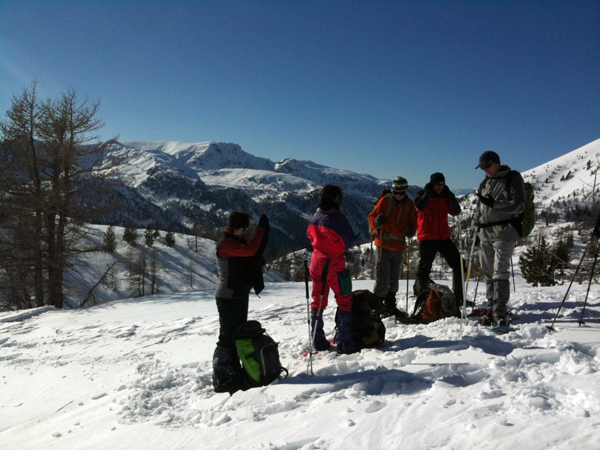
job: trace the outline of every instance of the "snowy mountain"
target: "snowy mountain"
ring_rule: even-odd
[[[368,240],[367,214],[373,208],[373,201],[383,189],[391,187],[391,180],[377,179],[369,175],[331,168],[311,162],[290,158],[277,162],[251,155],[243,151],[239,145],[213,142],[195,143],[152,141],[148,142],[126,141],[114,145],[107,158],[126,158],[127,162],[121,173],[126,185],[119,193],[119,199],[125,208],[101,219],[98,223],[124,226],[132,218],[141,226],[157,220],[165,227],[170,223],[180,225],[180,229],[189,229],[194,223],[214,229],[223,228],[229,211],[240,210],[251,212],[257,219],[260,214],[267,214],[272,222],[271,248],[273,253],[305,247],[308,243],[305,233],[308,222],[317,207],[319,188],[328,183],[338,184],[346,192],[342,207],[362,243]],[[419,187],[413,186],[408,191],[412,197]]]
[[[536,192],[536,203],[542,207],[565,206],[573,206],[577,204],[590,203],[594,192],[597,194],[600,183],[600,178],[598,172],[600,165],[600,138],[582,147],[523,173],[524,180],[533,184]]]

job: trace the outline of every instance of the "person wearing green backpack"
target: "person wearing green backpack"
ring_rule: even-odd
[[[511,260],[516,243],[522,233],[522,214],[525,210],[526,202],[524,181],[520,173],[501,163],[499,155],[492,151],[486,151],[479,157],[479,163],[476,168],[481,168],[486,173],[486,177],[481,184],[477,192],[478,201],[472,224],[477,230],[480,241],[479,253],[482,271],[486,280],[486,296],[488,303],[488,313],[479,320],[482,325],[498,327],[508,326],[507,306],[510,296],[510,274]]]
[[[247,321],[249,302],[249,294],[252,288],[258,295],[264,287],[262,268],[265,262],[263,255],[267,243],[270,226],[268,218],[263,214],[260,218],[254,236],[250,239],[250,225],[251,215],[245,212],[234,211],[229,214],[227,225],[222,236],[216,244],[218,281],[215,293],[220,325],[218,341],[213,357],[213,387],[216,392],[227,392],[231,394],[238,390],[249,388],[244,383],[234,337],[235,330]]]

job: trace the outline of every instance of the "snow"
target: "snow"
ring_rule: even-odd
[[[3,448],[26,449],[308,449],[598,449],[600,429],[600,317],[599,286],[592,285],[585,316],[585,325],[578,325],[588,285],[573,285],[552,333],[547,331],[568,286],[532,288],[519,282],[511,300],[516,331],[499,336],[469,320],[447,319],[427,325],[402,325],[386,318],[387,345],[352,355],[318,354],[313,359],[314,377],[307,372],[307,358],[301,355],[307,344],[305,283],[269,283],[260,298],[251,297],[250,318],[259,320],[279,345],[282,362],[290,376],[266,387],[233,394],[214,394],[211,384],[211,360],[218,333],[218,319],[212,288],[111,302],[85,309],[60,311],[49,308],[0,314],[0,371],[2,382],[0,437]],[[330,305],[325,314],[326,332],[332,337],[335,308]],[[372,289],[372,280],[354,281],[354,289]],[[406,291],[399,292],[399,305],[404,308]],[[472,282],[468,289],[472,296],[475,286]],[[480,288],[477,302],[484,301]]]

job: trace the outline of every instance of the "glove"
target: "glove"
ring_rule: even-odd
[[[409,238],[412,238],[415,234],[415,230],[412,226],[408,226],[405,231],[405,236]]]
[[[485,197],[483,196],[478,192],[477,195],[480,201],[485,205],[491,208],[493,208],[494,204],[494,199],[490,196]]]
[[[450,194],[451,193],[448,186],[446,185],[445,185],[442,190],[441,195],[444,197],[448,197]]]
[[[431,183],[427,183],[424,188],[424,191],[428,193],[432,193],[433,191],[433,185]]]
[[[378,227],[380,227],[384,225],[386,221],[385,215],[381,214],[379,215],[378,215],[375,221],[375,225]]]
[[[266,215],[262,214],[264,215],[261,215],[258,223],[258,226],[264,229],[268,232],[270,230],[270,226],[269,221]]]

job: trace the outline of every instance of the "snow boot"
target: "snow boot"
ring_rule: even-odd
[[[495,327],[507,327],[509,326],[509,322],[507,318],[500,315],[494,315],[492,322],[492,326]]]
[[[395,293],[389,291],[384,300],[383,305],[383,310],[381,314],[381,318],[385,318],[393,316],[397,317],[406,316],[396,306],[396,302]]]
[[[311,309],[311,337],[314,336],[314,340],[313,344],[314,348],[318,351],[326,350],[330,348],[330,342],[326,339],[324,331],[323,310]]]
[[[238,390],[247,389],[242,379],[241,366],[236,350],[219,345],[217,345],[213,355],[213,372],[212,376],[214,391],[220,393],[227,392],[231,395]]]
[[[492,326],[493,317],[492,314],[492,310],[490,307],[485,314],[481,316],[478,322],[480,325],[485,326]]]
[[[337,332],[335,338],[335,343],[337,347],[337,352],[341,354],[351,354],[361,351],[352,338],[351,330],[352,328],[352,312],[348,311],[337,310]]]

